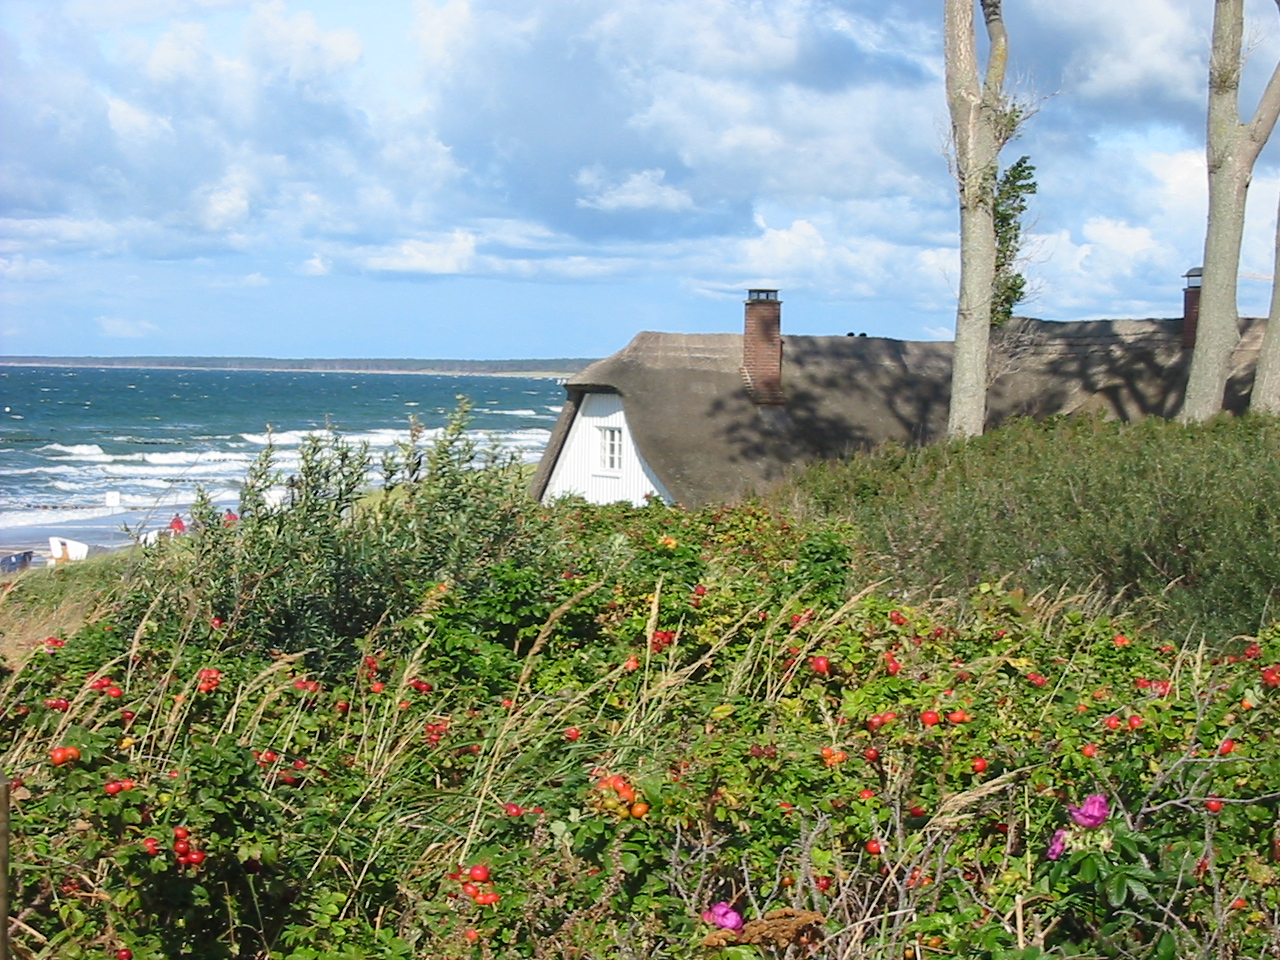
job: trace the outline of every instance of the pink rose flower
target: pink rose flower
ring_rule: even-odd
[[[1047,859],[1055,861],[1060,858],[1065,851],[1068,831],[1064,829],[1060,829],[1056,831],[1046,852]]]
[[[1107,819],[1109,815],[1109,807],[1105,794],[1091,794],[1086,799],[1083,805],[1079,807],[1068,805],[1068,811],[1072,819],[1077,825],[1088,828],[1095,828],[1101,826]]]
[[[726,902],[721,902],[713,905],[703,916],[705,920],[709,918],[709,922],[721,928],[739,932],[743,929],[744,923],[742,917]]]

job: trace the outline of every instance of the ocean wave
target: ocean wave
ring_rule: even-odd
[[[122,505],[131,509],[147,509],[164,507],[165,509],[188,508],[192,505],[193,499],[189,491],[170,488],[166,495],[152,495],[124,494],[121,499]],[[238,502],[240,493],[238,489],[231,487],[205,489],[205,494],[213,503]]]
[[[63,476],[67,474],[68,470],[66,466],[42,466],[38,467],[34,467],[11,469],[5,469],[0,474],[5,477],[28,475],[50,475]]]
[[[134,486],[159,490],[171,491],[175,488],[173,482],[163,479],[137,478],[131,481]],[[124,493],[122,493],[123,498],[127,499],[131,498],[135,500],[147,500],[147,497],[141,497]],[[155,499],[154,495],[148,495],[151,499]],[[178,497],[181,494],[171,494]]]
[[[545,428],[531,427],[499,434],[500,442],[526,443],[532,441],[546,443],[551,431]]]
[[[244,464],[236,465],[208,464],[210,465],[192,465],[179,470],[166,466],[158,466],[108,465],[103,468],[103,479],[109,479],[117,484],[125,482],[144,482],[148,480],[161,479],[167,482],[180,483],[195,483],[222,478],[237,479],[245,474]],[[277,468],[287,469],[287,464],[276,463]]]
[[[158,518],[167,518],[170,511],[188,513],[194,501],[189,491],[182,491],[163,496],[122,496],[121,507],[55,505],[45,508],[22,508],[0,509],[0,529],[27,527],[39,527],[100,521],[93,526],[101,529],[104,525],[101,521],[118,516],[121,523],[128,522],[132,525],[139,522],[139,512],[151,512]],[[239,492],[231,488],[220,488],[206,492],[212,502],[219,505],[239,503]]]
[[[385,428],[359,432],[347,433],[339,431],[327,431],[322,429],[287,431],[277,433],[241,434],[241,439],[263,447],[272,442],[276,447],[288,447],[301,446],[310,436],[325,439],[337,436],[350,443],[366,442],[372,447],[388,447],[400,442],[407,442],[409,438],[409,430],[402,428]],[[440,434],[440,428],[424,429],[422,436],[426,441]]]
[[[65,480],[53,480],[50,484],[52,488],[65,492],[80,492],[91,488],[91,485],[84,482],[73,482]]]
[[[23,444],[5,441],[3,452],[11,454],[0,469],[0,527],[55,523],[110,515],[103,502],[108,494],[119,495],[125,509],[172,511],[192,502],[197,488],[210,490],[215,500],[234,502],[248,469],[269,441],[275,445],[272,470],[286,477],[300,472],[301,446],[310,435],[326,439],[336,435],[351,444],[368,443],[373,462],[367,482],[375,487],[381,478],[378,464],[382,451],[409,440],[408,423],[390,416],[354,422],[352,431],[325,430],[323,426],[277,432],[237,432],[231,423],[185,423],[169,417],[154,426],[118,418],[107,430],[91,429],[95,421],[77,424],[78,433],[64,433],[56,443],[47,436],[33,436]],[[466,435],[482,449],[497,447],[525,462],[537,462],[550,433],[547,401],[531,392],[528,408],[495,409],[488,405],[476,409],[477,420]],[[418,442],[426,448],[442,433],[444,417],[428,412],[425,419],[438,425],[423,429]],[[242,423],[265,423],[268,417],[258,415]],[[422,407],[436,409],[435,402],[424,402]],[[490,413],[507,419],[484,419]],[[519,402],[513,396],[501,403]],[[509,419],[524,418],[519,425]]]
[[[254,459],[252,455],[244,453],[235,453],[215,451],[204,451],[198,452],[185,451],[169,453],[148,453],[142,455],[142,459],[146,464],[161,465],[188,465],[226,462],[241,465]]]
[[[37,448],[38,450],[62,453],[77,457],[96,456],[104,455],[104,451],[98,444],[81,444],[65,445],[54,443]]]
[[[86,508],[65,507],[45,509],[16,509],[0,510],[0,529],[29,526],[41,526],[89,520],[111,516],[119,510],[104,507]]]
[[[142,437],[131,435],[120,435],[108,438],[113,442],[128,443],[142,445],[179,445],[187,441],[176,437]],[[207,439],[200,437],[196,437],[193,439]]]

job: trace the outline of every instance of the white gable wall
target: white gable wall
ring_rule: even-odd
[[[545,500],[573,493],[595,503],[626,501],[643,506],[646,496],[656,494],[669,502],[670,498],[637,450],[626,420],[620,396],[614,393],[585,393],[582,399],[543,495]]]

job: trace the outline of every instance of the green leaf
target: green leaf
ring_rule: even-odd
[[[1117,872],[1108,879],[1105,885],[1106,897],[1112,906],[1118,907],[1124,904],[1128,895],[1128,878],[1123,872]]]
[[[1091,855],[1087,855],[1081,862],[1079,866],[1078,875],[1081,880],[1086,883],[1092,883],[1097,879],[1098,873],[1098,865],[1096,859]]]

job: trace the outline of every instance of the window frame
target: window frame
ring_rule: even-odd
[[[603,425],[597,427],[598,433],[598,450],[596,458],[595,471],[603,475],[616,476],[621,473],[623,460],[623,429],[619,426],[607,426]]]

